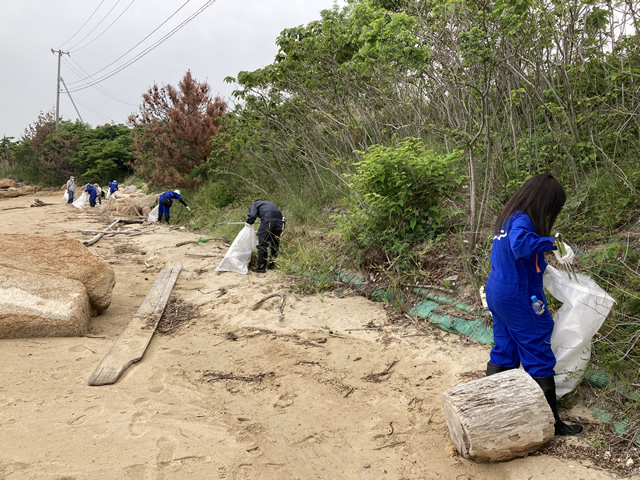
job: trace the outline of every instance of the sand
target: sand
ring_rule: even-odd
[[[105,237],[88,249],[111,264],[117,275],[111,307],[91,321],[87,337],[0,340],[3,367],[0,371],[0,479],[431,479],[602,479],[611,477],[586,463],[536,455],[497,464],[478,464],[454,454],[441,408],[441,393],[485,369],[489,348],[438,330],[391,325],[382,305],[358,296],[338,294],[302,295],[292,292],[291,281],[277,271],[244,275],[214,271],[228,246],[213,241],[177,246],[202,235],[153,224],[142,235]],[[162,267],[182,266],[172,297],[177,317],[188,317],[164,335],[155,333],[142,360],[130,366],[113,386],[88,386],[88,379],[131,320]],[[62,192],[0,200],[0,233],[65,234],[84,241],[90,237],[69,230],[103,228],[107,223],[100,207],[81,211],[62,203]],[[278,295],[253,308],[262,297],[283,291],[286,299],[280,320]],[[36,197],[56,205],[29,209]],[[189,256],[193,253],[218,255],[214,257]]]

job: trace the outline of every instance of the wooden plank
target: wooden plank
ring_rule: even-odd
[[[141,360],[161,318],[180,271],[181,267],[164,269],[160,272],[150,290],[130,323],[120,336],[110,351],[103,359],[89,380],[89,385],[96,386],[114,384],[126,369],[133,363]]]

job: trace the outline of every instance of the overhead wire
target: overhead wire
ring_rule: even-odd
[[[78,42],[74,45],[68,49],[70,51],[81,43],[99,27],[120,2],[122,0],[117,0],[117,1],[114,5],[106,14],[96,25],[93,29]]]
[[[99,9],[104,2],[104,0],[102,0],[98,6],[89,17],[81,27],[67,40],[57,48],[59,50],[66,44],[74,38],[84,27],[91,19]]]
[[[79,91],[93,86],[105,80],[118,73],[138,60],[143,57],[169,38],[188,23],[201,13],[212,4],[214,0],[208,0],[206,4],[201,7],[189,17],[155,43],[137,55],[135,57],[119,67],[97,79],[86,84],[72,89],[69,91],[74,92]],[[74,83],[79,83],[79,81],[75,81]]]
[[[137,107],[140,105],[130,103],[123,100],[117,97],[101,85],[94,85],[93,87],[101,94],[110,98],[115,101],[130,106]],[[87,71],[72,57],[69,54],[69,60],[75,63],[80,70],[82,70],[82,73],[77,70],[73,65],[68,62],[66,58],[62,57],[63,63],[79,77],[83,77],[85,75],[89,75]]]
[[[82,82],[89,79],[89,77],[92,77],[105,70],[109,67],[117,62],[137,47],[146,40],[154,33],[160,28],[164,25],[188,4],[192,0],[188,0],[183,4],[156,28],[135,45],[128,50],[119,57],[101,69],[92,74],[88,77],[74,82],[71,82],[70,85]]]
[[[129,4],[112,23],[107,26],[102,32],[93,39],[84,45],[77,49],[72,52],[73,53],[77,52],[85,48],[90,45],[94,42],[99,38],[115,24],[126,12],[131,6],[134,2],[136,0],[132,0]]]

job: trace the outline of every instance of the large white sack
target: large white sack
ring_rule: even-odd
[[[554,316],[555,325],[551,338],[551,346],[556,359],[555,373],[556,393],[558,397],[562,397],[574,389],[582,379],[591,356],[592,338],[600,328],[615,303],[614,299],[608,294],[587,275],[577,274],[578,281],[571,280],[567,273],[548,265],[543,276],[543,284],[550,294],[563,304]]]
[[[65,194],[64,192],[63,199],[64,201],[68,201],[69,198],[68,189],[65,189]]]
[[[81,194],[79,198],[72,203],[73,206],[79,209],[83,209],[89,202],[89,193],[85,191]]]
[[[156,222],[158,221],[159,209],[159,205],[156,205],[151,211],[148,215],[148,221],[151,222]]]
[[[243,228],[236,237],[222,261],[216,269],[218,271],[229,271],[247,275],[252,251],[257,246],[257,237],[253,225],[246,223]]]

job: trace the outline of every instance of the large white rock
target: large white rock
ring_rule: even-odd
[[[0,338],[79,336],[85,335],[90,317],[89,299],[84,285],[77,280],[41,275],[31,272],[0,266]]]
[[[83,244],[76,240],[62,235],[55,236],[39,235],[4,234],[0,236],[0,265],[15,269],[53,277],[57,279],[70,279],[77,280],[84,285],[92,308],[99,312],[106,310],[110,305],[112,298],[112,293],[115,283],[115,273],[113,269],[108,263],[92,254]]]

